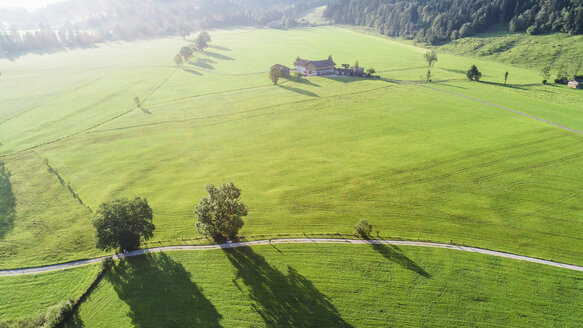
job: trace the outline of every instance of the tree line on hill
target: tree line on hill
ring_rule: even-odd
[[[525,32],[532,34],[554,31],[575,34],[583,34],[583,0],[441,0],[437,1],[423,0],[329,0],[324,15],[336,23],[364,26],[374,28],[386,35],[396,37],[403,37],[433,44],[474,35],[494,27],[505,26],[511,32]]]
[[[18,53],[41,50],[49,50],[67,47],[83,46],[99,42],[124,40],[171,35],[186,36],[189,31],[210,28],[237,26],[264,25],[272,21],[294,16],[308,9],[325,4],[325,0],[174,0],[167,1],[146,0],[66,0],[32,12],[16,9],[0,9],[0,56],[10,57]]]

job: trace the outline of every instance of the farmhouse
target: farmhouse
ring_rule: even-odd
[[[315,61],[306,60],[298,58],[295,62],[296,70],[304,74],[311,75],[317,75],[315,76],[323,75],[327,75],[334,74],[336,65],[332,59],[325,60]]]
[[[289,77],[290,75],[290,68],[280,64],[275,64],[277,65],[272,66],[272,69],[275,68],[280,72],[281,76],[285,77]]]
[[[568,86],[572,88],[579,89],[583,89],[583,79],[573,79],[575,80],[571,80],[568,82]]]

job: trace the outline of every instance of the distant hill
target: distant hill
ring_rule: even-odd
[[[465,37],[502,25],[511,32],[526,32],[532,35],[550,31],[583,34],[583,0],[436,0],[329,0],[324,15],[337,23],[366,26],[375,28],[385,35],[413,39],[433,44]]]
[[[65,0],[31,12],[21,9],[0,9],[0,56],[23,52],[84,45],[111,40],[128,40],[166,35],[186,35],[189,31],[217,27],[265,25],[269,22],[296,16],[300,13],[325,5],[327,0],[149,0]]]

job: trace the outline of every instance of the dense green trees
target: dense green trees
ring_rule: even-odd
[[[579,34],[583,34],[583,1],[579,0],[442,0],[438,1],[422,0],[329,0],[325,15],[337,23],[360,25],[376,28],[382,33],[391,36],[402,36],[432,43],[466,37],[485,30],[495,25],[504,24],[508,27],[510,32],[523,32],[528,30],[531,35],[547,31],[558,31]]]
[[[96,230],[97,240],[97,247],[104,250],[118,249],[119,250],[131,250],[139,248],[141,238],[148,239],[152,237],[156,226],[152,223],[153,217],[153,213],[146,199],[136,198],[132,200],[124,199],[119,199],[101,204],[97,212],[97,216],[93,223]]]
[[[242,217],[247,216],[248,212],[246,207],[239,199],[241,195],[241,191],[232,183],[223,183],[219,188],[212,184],[206,186],[208,196],[202,199],[196,208],[195,213],[198,219],[196,226],[200,234],[214,238],[220,238],[227,237],[234,238],[240,229],[244,224]]]

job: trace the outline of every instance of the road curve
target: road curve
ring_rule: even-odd
[[[438,248],[465,251],[535,263],[577,271],[583,272],[583,266],[573,265],[524,256],[508,253],[472,247],[426,242],[394,240],[372,240],[350,239],[318,238],[294,238],[290,239],[276,239],[240,242],[236,242],[214,245],[190,246],[169,246],[138,250],[122,254],[108,256],[85,260],[53,265],[31,268],[7,270],[0,271],[0,276],[12,276],[36,274],[74,268],[102,262],[107,258],[120,259],[137,256],[149,253],[165,252],[170,251],[192,251],[224,249],[249,246],[273,244],[345,244],[352,245],[375,244]]]

